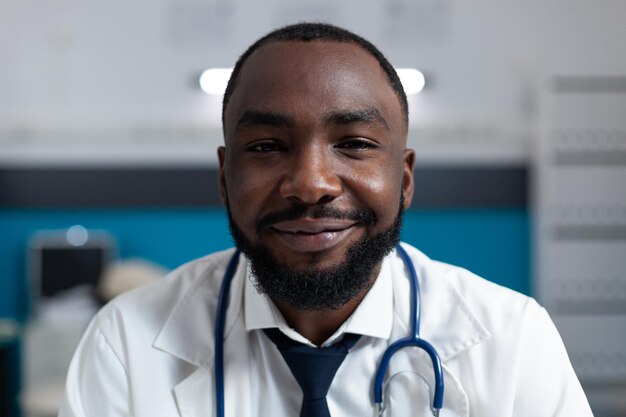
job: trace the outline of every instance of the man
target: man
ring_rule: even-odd
[[[405,94],[393,68],[372,44],[342,29],[322,24],[300,24],[277,30],[258,41],[238,60],[224,97],[223,112],[224,147],[219,149],[221,197],[228,210],[231,231],[241,255],[227,250],[184,265],[161,282],[121,296],[105,307],[92,322],[72,362],[61,416],[186,416],[215,416],[221,382],[224,386],[225,415],[234,417],[271,416],[374,416],[378,412],[373,403],[373,377],[387,346],[409,334],[411,325],[409,271],[414,265],[421,289],[421,336],[435,347],[441,360],[445,389],[442,416],[588,416],[592,415],[557,332],[545,311],[533,300],[476,277],[464,270],[435,262],[408,245],[403,245],[411,260],[404,262],[397,245],[403,211],[413,198],[414,151],[406,149],[408,112]],[[385,415],[429,415],[434,387],[433,364],[425,352],[410,347],[396,353],[386,374]],[[228,266],[235,268],[225,313],[223,341],[214,339],[219,290]],[[223,347],[225,376],[215,378],[215,353]],[[331,377],[316,375],[320,369]],[[315,382],[305,380],[314,373]]]

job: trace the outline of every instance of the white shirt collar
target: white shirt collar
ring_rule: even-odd
[[[385,339],[390,338],[393,325],[393,289],[391,265],[387,256],[383,261],[379,274],[375,282],[353,314],[343,324],[322,346],[326,346],[332,344],[345,333],[351,333]],[[298,342],[313,346],[311,342],[288,325],[284,318],[270,298],[263,294],[258,293],[252,282],[252,273],[248,264],[246,275],[244,297],[244,308],[245,326],[247,331],[269,328],[279,328],[285,335]]]

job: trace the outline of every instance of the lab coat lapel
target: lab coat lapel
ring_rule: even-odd
[[[443,362],[489,339],[491,335],[486,328],[472,311],[462,296],[452,284],[449,275],[453,273],[441,265],[431,260],[416,249],[409,246],[404,246],[411,257],[415,266],[419,281],[421,299],[420,336],[434,346]],[[407,278],[406,266],[398,256],[391,261],[395,263],[394,270],[394,309],[395,317],[393,333],[394,338],[407,337],[411,316],[410,305],[407,294],[411,292],[410,284]]]
[[[207,367],[200,367],[188,377],[174,387],[174,393],[179,411],[181,417],[215,417],[215,399],[213,376],[213,366]]]
[[[250,385],[243,381],[249,381],[248,373],[251,366],[249,353],[250,348],[244,324],[240,323],[235,325],[226,337],[224,359],[228,372],[225,376],[224,383],[224,393],[236,393],[236,395],[225,395],[225,417],[255,417],[252,404],[248,401],[241,401],[242,398],[251,398]],[[175,386],[174,393],[181,417],[216,417],[215,405],[214,365],[212,361],[208,365],[199,367],[188,377]]]
[[[215,415],[214,370],[214,324],[213,320],[217,307],[217,298],[225,269],[230,257],[226,255],[223,262],[210,270],[205,271],[199,279],[194,282],[174,309],[154,343],[154,347],[197,366],[196,370],[189,375],[174,387],[174,393],[181,417],[211,417]],[[241,343],[237,346],[229,346],[228,341],[234,328],[241,327],[245,333],[244,326],[235,326],[236,322],[242,318],[242,299],[245,270],[245,260],[241,257],[231,288],[225,326],[225,362],[229,364],[229,375],[233,374],[232,355],[245,359],[246,355],[240,355],[248,348]],[[234,388],[228,386],[230,378],[226,378],[226,391]],[[248,340],[241,335],[237,334],[238,340]]]
[[[223,279],[226,267],[232,255],[233,249],[225,252],[221,260],[205,270],[192,272],[198,274],[198,278],[189,284],[179,301],[174,307],[153,344],[155,348],[173,355],[197,366],[206,366],[213,361],[214,347],[214,331],[215,327],[214,318],[216,314],[219,290]],[[245,275],[245,258],[241,257],[232,284],[228,302],[228,307],[225,328],[225,336],[231,330],[241,310],[243,276]]]

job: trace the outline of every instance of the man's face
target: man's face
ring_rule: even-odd
[[[407,206],[412,199],[414,154],[405,148],[406,130],[399,101],[375,58],[353,43],[319,42],[272,42],[256,50],[244,64],[226,110],[224,119],[225,147],[219,150],[221,198],[228,208],[231,222],[249,245],[262,247],[279,263],[295,271],[324,271],[345,263],[349,249],[357,243],[384,233],[397,224],[401,201]]]

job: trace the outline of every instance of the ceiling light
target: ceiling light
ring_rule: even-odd
[[[212,68],[204,71],[201,75],[199,81],[200,87],[205,93],[215,95],[223,95],[225,91],[229,79],[232,72],[232,68]],[[422,72],[413,68],[400,68],[396,70],[401,81],[406,94],[408,95],[417,94],[422,91],[425,85],[425,78]]]
[[[396,70],[400,79],[406,94],[411,95],[420,93],[423,89],[425,85],[425,78],[422,72],[416,69],[412,68],[398,68]]]
[[[232,68],[212,68],[204,71],[201,75],[199,81],[200,87],[205,93],[215,95],[223,95],[232,71]]]

